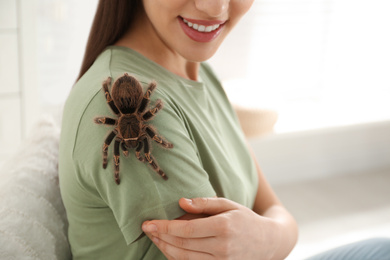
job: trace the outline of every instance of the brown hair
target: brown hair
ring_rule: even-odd
[[[87,43],[83,60],[77,80],[77,82],[92,65],[100,53],[108,46],[113,44],[121,38],[131,25],[134,17],[142,4],[142,0],[99,0],[96,13],[92,25]]]

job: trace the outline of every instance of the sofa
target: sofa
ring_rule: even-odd
[[[64,207],[61,199],[58,175],[58,152],[60,128],[58,122],[51,116],[43,116],[36,124],[27,138],[23,140],[17,152],[12,155],[1,165],[0,172],[0,259],[11,259],[25,260],[36,259],[43,260],[48,259],[53,260],[57,259],[62,260],[71,259],[71,254],[67,236],[67,229],[68,225]]]

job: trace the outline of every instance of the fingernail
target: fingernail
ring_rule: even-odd
[[[193,203],[192,199],[186,199],[185,197],[186,202],[191,205],[193,204]]]
[[[153,224],[146,224],[145,226],[144,224],[142,228],[144,232],[156,232],[157,230],[157,226]]]

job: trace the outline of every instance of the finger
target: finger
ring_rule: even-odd
[[[178,220],[191,220],[201,218],[209,217],[211,215],[201,214],[195,214],[187,213],[175,219]]]
[[[155,236],[161,241],[163,241],[175,247],[192,251],[202,252],[206,253],[213,254],[218,247],[220,246],[216,238],[217,237],[195,238],[184,238],[170,235],[166,234],[162,234],[156,233]]]
[[[227,199],[223,198],[198,198],[188,199],[182,198],[179,200],[179,204],[182,209],[189,213],[195,214],[199,214],[216,215],[228,211],[237,209],[241,207],[241,205],[237,203]]]
[[[219,234],[219,223],[222,221],[220,217],[214,216],[216,217],[210,217],[191,220],[159,220],[145,221],[142,226],[143,232],[151,232],[153,235],[156,231],[161,234],[167,234],[180,237],[187,238],[199,238],[210,237],[215,236]]]
[[[152,240],[156,245],[164,254],[169,256],[168,259],[178,259],[197,260],[201,259],[204,260],[210,260],[214,257],[210,254],[205,252],[189,250],[177,247],[161,239],[154,237]]]
[[[158,246],[159,242],[158,238],[154,237],[151,233],[145,233],[148,237],[157,247],[169,260],[174,259],[171,255],[167,254],[167,252],[165,252]]]

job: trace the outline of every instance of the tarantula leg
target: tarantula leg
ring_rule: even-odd
[[[173,144],[168,142],[160,137],[161,136],[158,136],[152,128],[148,126],[145,130],[147,133],[153,140],[161,145],[166,148],[172,148],[173,146]]]
[[[161,100],[159,98],[156,102],[155,107],[144,113],[142,117],[145,121],[147,121],[154,117],[157,112],[162,109],[163,105]]]
[[[143,143],[141,140],[138,144],[137,148],[136,149],[136,157],[139,161],[143,162],[146,160],[140,156],[140,152],[143,147]]]
[[[144,142],[145,149],[144,147],[145,157],[146,159],[156,172],[165,180],[169,179],[168,178],[168,177],[158,166],[155,161],[156,161],[154,157],[151,155],[149,147],[149,143],[147,139],[145,137]]]
[[[119,173],[120,155],[120,140],[115,140],[114,149],[114,164],[115,169],[114,173],[115,181],[119,186],[120,182]]]
[[[123,154],[127,157],[129,153],[127,148],[124,142],[122,142],[121,145],[122,151],[123,149]]]
[[[117,123],[117,120],[112,118],[106,117],[96,117],[95,119],[94,117],[94,122],[97,124],[114,125],[118,124]]]
[[[109,87],[111,84],[111,77],[108,77],[103,83],[103,91],[105,92],[105,96],[108,104],[112,110],[116,115],[119,115],[120,113],[119,109],[116,106],[111,96],[109,91]]]
[[[107,160],[108,148],[115,136],[117,135],[117,131],[114,129],[107,137],[104,142],[103,147],[103,168],[106,169],[108,161],[107,163]]]
[[[151,82],[149,85],[149,86],[145,93],[140,106],[138,109],[138,113],[143,113],[145,109],[149,103],[150,101],[150,97],[152,93],[156,87],[157,86],[155,82]]]

